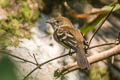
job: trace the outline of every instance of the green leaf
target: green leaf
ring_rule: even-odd
[[[106,14],[102,14],[100,15],[91,22],[81,27],[80,29],[83,34],[85,34],[91,30],[104,18]]]
[[[107,6],[103,9],[107,12],[106,13],[98,15],[95,19],[87,24],[83,25],[80,29],[83,34],[86,34],[87,33],[96,27],[102,19],[106,16],[108,12],[110,12],[113,6],[116,5],[113,11],[115,11],[119,9],[120,9],[120,4],[119,6],[118,2],[114,1],[116,2],[114,2],[108,6]],[[104,20],[103,19],[103,21],[104,21]]]

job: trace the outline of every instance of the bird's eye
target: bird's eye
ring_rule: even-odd
[[[58,23],[61,22],[57,20],[56,22]]]

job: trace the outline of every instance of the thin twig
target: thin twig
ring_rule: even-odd
[[[33,55],[33,56],[35,60],[37,65],[39,64],[34,54]]]
[[[88,49],[96,48],[99,47],[109,45],[117,45],[114,43],[104,43],[106,44],[102,44],[89,47]]]
[[[69,55],[69,53],[67,54],[65,54],[61,56],[56,57],[52,59],[46,61],[40,64],[30,72],[25,76],[23,80],[24,80],[36,70],[43,65],[54,60],[61,58],[65,56]],[[70,52],[73,53],[75,52]]]
[[[26,62],[27,62],[31,63],[35,65],[37,64],[33,62],[22,58],[14,55],[13,54],[9,54],[8,52],[4,50],[0,50],[1,51],[5,53],[3,54],[6,54],[12,57],[22,60]]]
[[[29,76],[30,75],[36,70],[40,67],[40,66],[35,68],[25,76],[23,80],[27,79]]]
[[[93,34],[91,38],[90,39],[89,43],[88,44],[90,47],[90,44],[93,38],[98,31],[102,26],[103,24],[108,18],[112,12],[115,7],[115,4],[113,7],[106,17],[105,16],[100,24],[99,22],[99,26]]]

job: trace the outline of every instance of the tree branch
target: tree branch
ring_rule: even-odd
[[[0,50],[0,52],[4,52],[4,54],[6,54],[15,58],[22,60],[26,62],[31,63],[37,66],[36,68],[35,68],[29,73],[24,77],[24,80],[31,74],[36,70],[38,69],[45,64],[46,64],[52,61],[66,56],[70,54],[69,53],[67,54],[62,55],[49,60],[44,62],[40,64],[36,63],[33,62],[22,58],[8,53],[9,52],[11,51],[6,52],[8,51],[4,50]],[[107,45],[111,45],[114,44],[115,46],[115,43],[105,43],[107,44],[96,45],[89,48],[87,49],[93,49],[91,48],[99,47]],[[73,67],[69,69],[68,72],[69,72],[73,70],[78,69],[74,67]],[[72,55],[74,52],[71,52]],[[72,65],[71,63],[70,67]]]
[[[120,53],[120,45],[118,45],[106,51],[102,52],[98,54],[93,55],[87,58],[90,64],[93,64],[94,63],[102,60],[114,55],[118,55],[116,54]],[[78,69],[78,66],[76,61],[75,63],[69,64],[58,69],[57,72],[61,73],[59,74],[64,74],[68,72],[69,71],[75,70]]]
[[[64,57],[69,55],[70,53],[69,53],[62,55],[54,58],[46,61],[40,64],[36,65],[37,67],[32,70],[25,76],[23,80],[24,80],[31,75],[34,71],[38,69],[45,64],[46,64],[57,59]],[[114,43],[105,43],[107,44],[96,45],[89,48],[87,49],[91,49],[97,47],[101,47],[102,46],[116,44]],[[69,67],[67,72],[69,72],[78,68],[75,68],[78,66],[74,67],[71,66],[72,64],[70,64],[70,65],[72,68],[69,69]],[[70,52],[72,53],[70,54],[76,53],[74,52]],[[67,69],[67,65],[66,68],[64,69]],[[74,65],[74,62],[73,64]],[[69,66],[69,65],[68,65],[68,66]]]

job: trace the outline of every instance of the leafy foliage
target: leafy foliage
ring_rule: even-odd
[[[14,46],[18,46],[19,42],[19,38],[23,37],[30,38],[31,38],[31,33],[30,29],[31,29],[34,23],[37,19],[39,17],[40,13],[38,9],[39,8],[31,7],[30,8],[30,4],[28,4],[27,0],[18,1],[14,2],[13,6],[15,4],[16,4],[15,7],[17,8],[13,9],[10,7],[13,5],[9,5],[11,4],[4,2],[7,0],[2,0],[4,1],[0,3],[2,5],[3,3],[3,9],[7,12],[9,12],[8,16],[7,14],[7,19],[1,19],[0,22],[0,45],[1,45],[0,47]],[[7,6],[8,4],[9,6],[9,7]]]

